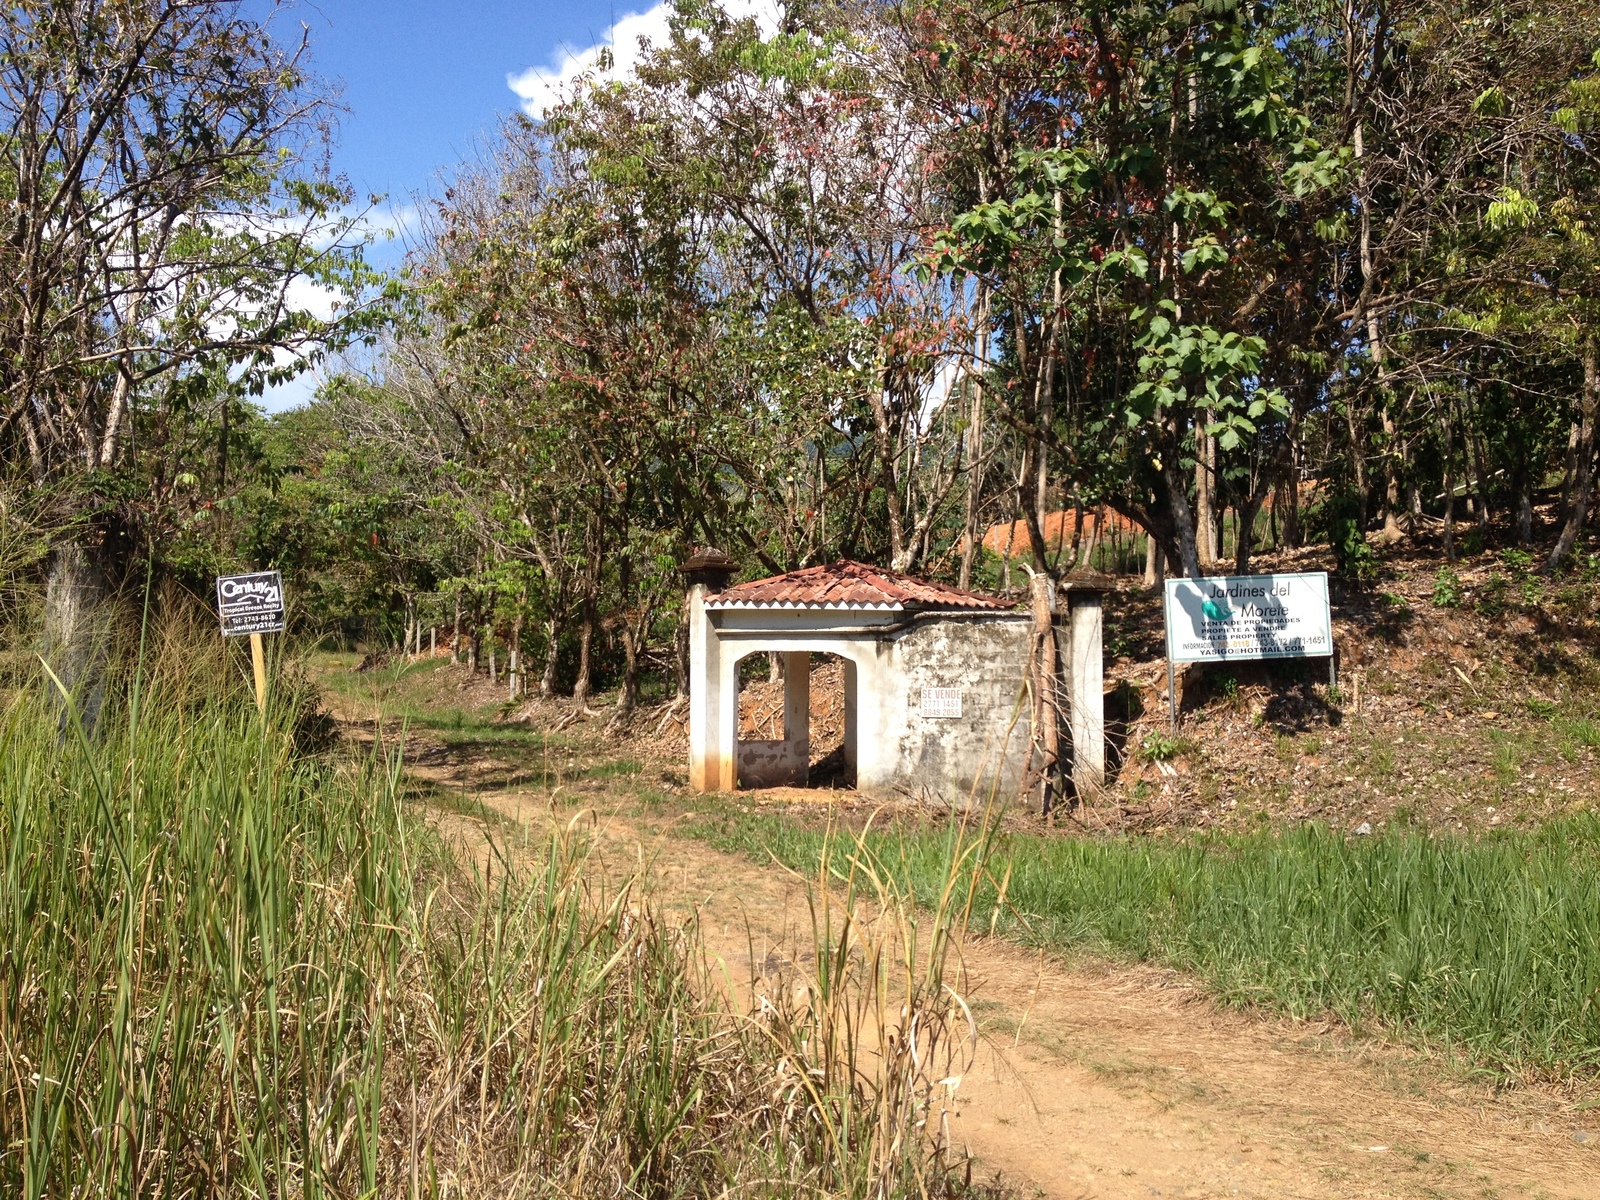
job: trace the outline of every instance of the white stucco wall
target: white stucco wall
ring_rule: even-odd
[[[906,792],[963,807],[967,802],[1009,801],[1018,790],[1030,735],[1028,704],[1023,689],[1032,623],[1025,614],[929,614],[886,643],[877,683],[882,698],[874,737],[882,748],[873,774],[858,770],[858,787],[872,793]],[[923,716],[922,689],[958,689],[962,695],[960,717]]]
[[[854,705],[847,705],[845,757],[856,767],[858,789],[872,796],[920,796],[957,805],[995,795],[1008,801],[1017,791],[1029,736],[1028,709],[1022,693],[1031,625],[1026,613],[942,613],[913,616],[889,610],[835,609],[707,609],[699,588],[690,591],[691,638],[690,785],[707,791],[730,789],[740,780],[757,785],[793,768],[798,747],[786,742],[738,743],[738,661],[752,653],[776,651],[795,655],[793,673],[810,653],[832,653],[846,660],[846,689],[854,693]],[[960,689],[960,717],[923,717],[921,701],[923,688]]]

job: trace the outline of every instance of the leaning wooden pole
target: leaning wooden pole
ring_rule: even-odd
[[[265,716],[267,679],[263,639],[260,633],[251,633],[249,637],[251,652],[256,701],[260,712]]]

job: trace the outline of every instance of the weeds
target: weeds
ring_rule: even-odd
[[[919,1129],[930,1111],[955,1004],[943,990],[942,957],[913,956],[923,973],[899,992],[871,991],[889,1029],[910,1021],[920,1075],[895,1058],[876,1071],[863,1058],[824,1057],[826,1011],[864,993],[835,974],[828,1003],[752,1018],[727,1003],[705,977],[694,927],[667,925],[635,881],[603,882],[577,824],[522,845],[495,843],[481,869],[459,863],[408,798],[398,761],[377,757],[341,766],[294,749],[292,706],[278,702],[264,721],[249,700],[177,667],[104,710],[98,740],[58,738],[57,710],[33,689],[12,698],[0,721],[0,1188],[17,1197],[124,1195],[301,1197],[538,1195],[621,1196],[950,1194],[947,1177]],[[858,961],[861,941],[835,938],[840,963]],[[949,937],[937,921],[917,928],[923,939]]]
[[[1492,620],[1502,617],[1509,611],[1510,605],[1509,593],[1510,583],[1504,576],[1494,575],[1476,590],[1474,606],[1479,615]]]
[[[1431,599],[1434,606],[1442,608],[1455,608],[1460,606],[1463,598],[1463,586],[1459,575],[1448,567],[1441,567],[1435,575]]]
[[[1192,753],[1196,747],[1196,743],[1191,739],[1178,736],[1172,736],[1159,732],[1154,732],[1146,736],[1139,750],[1139,757],[1146,761],[1155,762],[1165,762]]]
[[[1523,757],[1523,750],[1520,744],[1509,736],[1497,731],[1491,734],[1492,753],[1491,758],[1492,768],[1499,784],[1503,787],[1515,782],[1519,775]]]
[[[1374,743],[1370,749],[1368,761],[1370,772],[1375,779],[1381,780],[1386,779],[1393,774],[1395,763],[1395,755],[1392,747],[1386,744]]]
[[[1551,721],[1559,735],[1578,746],[1586,748],[1600,748],[1600,722],[1590,717],[1558,717]]]

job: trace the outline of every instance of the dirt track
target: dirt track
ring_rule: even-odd
[[[953,1131],[985,1172],[997,1171],[1022,1193],[1061,1197],[1540,1197],[1594,1200],[1600,1192],[1600,1116],[1533,1090],[1498,1096],[1395,1049],[1299,1023],[1221,1011],[1175,977],[1148,969],[1069,967],[999,940],[975,937],[963,947],[968,994],[985,1036],[978,1063],[959,1088]],[[721,854],[622,803],[609,813],[603,801],[593,821],[602,861],[621,873],[649,863],[657,896],[671,909],[698,912],[708,951],[726,962],[731,978],[749,978],[752,961],[792,947],[791,930],[809,927],[804,885],[784,870]],[[496,788],[435,753],[416,773],[452,788],[466,786],[483,804],[540,833],[553,815],[548,796],[533,790]],[[470,837],[470,823],[451,815],[445,824]]]
[[[958,1093],[960,1117],[955,1129],[983,1166],[1053,1197],[1376,1197],[1516,1195],[1585,1198],[1600,1196],[1600,1146],[1573,1142],[1574,1123],[1551,1100],[1529,1094],[1510,1100],[1442,1082],[1437,1073],[1394,1052],[1367,1051],[1299,1025],[1226,1014],[1156,971],[1069,970],[996,940],[978,939],[964,947],[968,989],[986,1036],[986,1047]],[[793,925],[808,920],[803,887],[779,868],[761,868],[617,815],[600,819],[601,837],[627,860],[656,859],[658,886],[680,903],[698,904],[710,948],[741,978],[750,967],[746,925],[782,948]]]

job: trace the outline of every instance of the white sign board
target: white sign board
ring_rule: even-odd
[[[1168,660],[1175,663],[1255,659],[1332,656],[1333,648],[1327,574],[1315,573],[1219,577],[1200,579],[1167,579],[1164,600]]]
[[[924,688],[921,692],[921,706],[920,713],[923,718],[961,718],[963,714],[963,691],[958,688]]]
[[[284,591],[280,572],[273,571],[220,577],[216,580],[218,607],[224,637],[280,632],[284,631]]]

